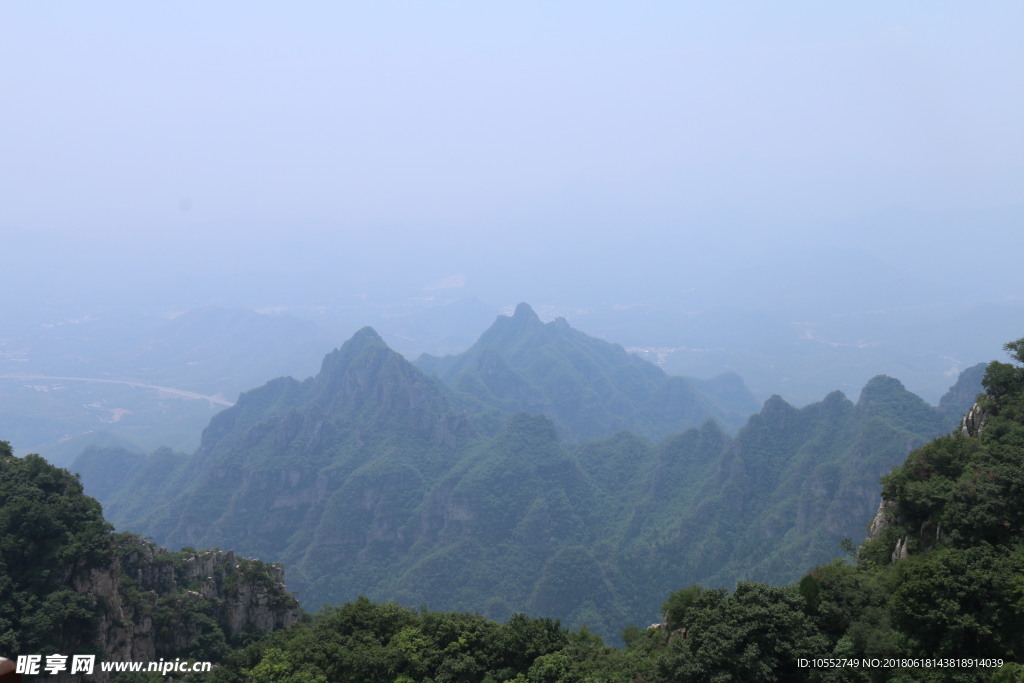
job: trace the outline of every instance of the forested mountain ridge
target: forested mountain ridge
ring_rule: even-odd
[[[512,316],[499,316],[470,349],[457,355],[440,358],[424,354],[414,364],[423,371],[437,376],[453,389],[500,411],[544,414],[555,422],[563,438],[574,441],[610,436],[618,431],[628,430],[656,440],[713,418],[732,430],[739,427],[758,406],[738,375],[727,373],[706,381],[670,376],[656,366],[616,346],[572,329],[563,317],[544,324],[528,304],[520,303]]]
[[[561,441],[557,424],[543,416],[497,412],[472,416],[469,401],[408,363],[367,327],[325,358],[319,375],[301,382],[285,377],[243,394],[236,405],[213,418],[195,455],[183,457],[164,450],[128,466],[125,452],[92,450],[80,457],[85,485],[109,475],[111,462],[125,474],[119,485],[99,484],[106,511],[118,525],[150,535],[167,546],[220,546],[288,565],[291,587],[308,606],[341,602],[359,595],[449,609],[474,609],[500,619],[522,609],[614,635],[624,622],[652,619],[664,594],[678,585],[699,581],[728,586],[741,577],[787,582],[809,565],[833,557],[842,537],[860,539],[877,502],[876,478],[904,457],[907,450],[952,427],[947,418],[887,377],[871,381],[855,406],[838,393],[800,410],[775,397],[733,438],[710,421],[655,443],[625,432],[573,448]]]
[[[836,391],[820,402],[798,409],[773,396],[733,440],[710,424],[676,435],[655,446],[624,433],[607,442],[595,441],[582,447],[576,456],[593,481],[602,481],[601,495],[629,522],[617,527],[618,551],[630,577],[643,577],[643,583],[663,595],[684,582],[728,587],[745,578],[777,583],[790,582],[808,567],[837,555],[841,539],[861,540],[878,502],[878,479],[905,458],[907,451],[954,427],[957,423],[914,395],[894,379],[880,376],[867,383],[855,405]],[[951,395],[978,381],[976,370],[964,375]],[[623,464],[609,472],[609,460]]]
[[[189,645],[184,655],[224,661],[211,675],[191,678],[214,681],[362,681],[366,680],[623,681],[756,680],[982,680],[1013,680],[1015,670],[995,668],[1012,655],[1023,622],[1015,596],[1020,552],[1012,550],[1020,527],[1011,502],[1024,445],[1019,438],[1024,369],[994,363],[985,379],[990,395],[974,409],[972,426],[916,452],[885,483],[893,513],[888,526],[911,551],[908,558],[893,564],[890,539],[879,537],[862,548],[859,569],[838,562],[817,567],[795,588],[741,582],[733,593],[696,587],[674,592],[664,604],[665,627],[644,631],[625,629],[626,650],[608,649],[585,631],[569,632],[552,621],[515,616],[502,625],[474,615],[416,611],[393,604],[375,605],[363,599],[320,614],[310,626],[298,625],[232,653],[226,625],[210,631],[216,600],[158,601],[154,618],[170,620]],[[51,546],[40,556],[18,557],[34,568],[50,566],[46,558],[63,558],[85,568],[104,553],[97,540],[110,533],[93,502],[83,496],[73,479],[35,458],[17,459],[0,456],[5,490],[27,491],[25,471],[35,471],[56,484],[57,520],[67,511],[84,522],[68,525],[70,544]],[[921,408],[895,381],[883,377],[865,389],[856,406],[835,393],[821,403],[797,411],[778,399],[768,402],[753,427],[770,431],[817,415],[863,409],[898,425]],[[184,583],[202,575],[217,575],[217,556],[236,563],[230,554],[187,551],[153,565],[152,546],[129,535],[118,536],[125,541],[122,559],[144,586],[164,581]],[[76,634],[74,625],[100,618],[72,592],[50,596],[31,628],[18,628],[2,637],[6,648],[35,648],[34,633],[45,636]],[[990,657],[985,667],[935,671],[919,667],[849,667],[839,670],[797,666],[797,657],[861,658]],[[556,469],[564,466],[549,445],[555,441],[549,421],[523,415],[505,429],[514,451],[538,452]],[[634,435],[622,434],[593,444],[585,476],[611,490],[614,478],[599,454],[632,449],[631,464],[641,463],[635,448],[649,444]],[[696,438],[706,447],[729,438],[709,424],[661,444]],[[979,495],[980,510],[1006,511],[990,518],[958,519],[968,509],[956,503],[964,494]],[[922,514],[957,531],[953,541],[930,539]],[[7,599],[0,617],[16,625],[25,600]],[[53,538],[52,529],[18,528],[0,536],[32,542],[34,531]],[[54,647],[84,652],[84,639],[70,639]],[[565,575],[580,578],[578,558],[569,553],[562,557],[576,572]],[[554,585],[555,595],[583,590],[579,585]],[[0,581],[3,588],[25,586],[25,577],[15,576],[14,582]],[[105,650],[110,658],[128,659],[129,651]],[[134,659],[153,658],[145,649],[130,650]],[[7,523],[27,517],[17,513],[0,515]],[[5,548],[1,557],[11,558],[23,550]],[[602,601],[612,596],[599,591],[590,595]],[[918,533],[918,545],[902,540]],[[3,503],[21,506],[17,495]],[[12,471],[19,482],[10,489]],[[979,491],[977,481],[992,483]],[[950,393],[966,394],[962,385]]]
[[[300,615],[297,601],[284,590],[282,568],[215,550],[170,553],[131,533],[114,534],[95,500],[83,494],[79,480],[35,455],[15,458],[8,442],[0,442],[0,567],[0,653],[6,655],[97,654],[100,660],[151,661],[161,658],[219,659],[244,638],[294,624]],[[55,680],[78,680],[65,672]],[[99,670],[90,680],[108,680]]]
[[[674,591],[662,605],[664,621],[643,631],[629,627],[624,632],[625,650],[608,649],[584,631],[571,633],[553,624],[518,616],[501,625],[466,614],[419,613],[395,604],[374,605],[363,599],[320,615],[312,625],[279,632],[234,654],[209,680],[240,683],[248,670],[269,674],[268,682],[289,680],[298,670],[307,681],[412,680],[461,680],[578,683],[593,681],[676,683],[707,681],[1019,681],[1024,675],[1024,607],[1021,600],[1024,569],[1024,507],[1020,505],[1024,466],[1024,338],[1007,346],[1020,365],[990,363],[984,377],[985,392],[955,432],[933,440],[910,455],[883,480],[883,501],[871,538],[856,551],[856,565],[840,559],[813,568],[795,585],[777,586],[741,581],[732,592],[695,585]],[[856,406],[895,405],[892,381],[882,379]],[[833,395],[817,407],[824,410],[851,410],[841,396]],[[778,402],[765,409],[787,421],[800,417]]]
[[[324,359],[320,374],[303,382],[283,377],[242,395],[235,406],[217,415],[204,432],[200,448],[193,456],[152,460],[137,471],[106,506],[113,519],[139,514],[126,526],[151,530],[156,538],[167,538],[171,545],[203,545],[208,538],[222,538],[259,556],[279,555],[293,543],[296,553],[304,551],[319,532],[318,527],[340,486],[364,482],[384,497],[368,506],[399,511],[416,498],[422,476],[438,472],[476,434],[472,422],[449,406],[446,388],[409,365],[400,355],[388,349],[372,329],[366,328]],[[156,473],[176,484],[143,501],[135,492],[144,489]],[[400,480],[413,488],[413,493],[397,490],[386,485]],[[291,566],[302,566],[295,555],[288,554]]]

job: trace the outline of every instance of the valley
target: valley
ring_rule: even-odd
[[[1023,2],[957,3],[252,3],[0,3],[0,645],[0,669],[13,661],[27,679],[73,683],[552,683],[871,683],[1024,681],[1024,200]],[[94,658],[98,674],[59,668]]]

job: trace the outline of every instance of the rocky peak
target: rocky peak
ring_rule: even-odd
[[[775,393],[765,402],[761,411],[760,415],[765,418],[771,420],[782,420],[791,415],[795,414],[797,410],[780,396]]]
[[[513,347],[517,345],[539,333],[543,334],[546,327],[531,307],[525,303],[520,303],[516,308],[512,316],[499,316],[491,326],[483,333],[475,346],[482,347],[493,347],[501,350],[505,354]]]
[[[521,302],[516,307],[512,316],[512,320],[518,321],[524,323],[541,322],[537,315],[530,305],[525,302]]]
[[[426,376],[398,353],[390,349],[372,328],[366,327],[359,331],[339,349],[329,354],[324,360],[321,372],[313,379],[310,400],[330,415],[360,416],[364,418],[370,415],[406,419],[411,413],[419,416],[413,422],[429,429],[447,408],[447,401],[440,385]]]
[[[318,377],[329,376],[345,372],[357,359],[378,356],[391,351],[376,331],[371,327],[364,327],[357,332],[339,348],[326,355],[322,362]]]

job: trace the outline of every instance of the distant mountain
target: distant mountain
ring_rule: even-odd
[[[279,555],[294,533],[314,534],[331,484],[369,475],[368,463],[391,463],[400,469],[406,464],[429,473],[443,467],[450,451],[475,434],[472,423],[449,406],[446,389],[437,380],[427,377],[386,346],[372,329],[366,328],[324,359],[320,374],[303,382],[283,377],[242,395],[235,406],[217,415],[203,433],[201,447],[191,458],[177,458],[174,468],[166,456],[155,457],[130,480],[126,496],[115,497],[108,506],[111,515],[120,519],[123,512],[136,523],[132,528],[149,528],[171,544],[202,545],[206,538],[246,538],[238,547],[250,548],[250,553]],[[181,482],[181,493],[169,509],[144,505],[130,492],[144,489],[154,476],[153,467],[158,468],[159,481]],[[289,495],[312,486],[320,493],[293,501]]]
[[[886,377],[872,379],[855,405],[838,392],[799,410],[775,396],[733,438],[710,420],[656,443],[626,431],[572,448],[560,439],[561,428],[546,416],[499,411],[474,418],[464,406],[494,400],[494,391],[480,399],[451,389],[389,349],[374,331],[367,327],[325,358],[319,374],[302,382],[283,377],[246,393],[209,423],[197,453],[183,457],[164,450],[131,465],[121,452],[95,450],[82,464],[83,481],[90,491],[105,459],[127,474],[119,483],[95,483],[111,520],[173,546],[213,545],[287,564],[291,583],[308,606],[342,602],[360,594],[445,609],[473,609],[501,619],[522,609],[615,635],[623,623],[648,618],[669,590],[696,582],[730,584],[738,578],[789,581],[810,565],[835,556],[841,538],[861,539],[877,499],[877,478],[920,443],[953,427],[952,413],[972,393],[966,382],[940,412]],[[611,345],[592,344],[562,323],[542,324],[523,306],[515,317],[502,319],[485,335],[505,343],[477,348],[464,362],[475,370],[492,362],[509,381],[492,385],[513,398],[515,386],[536,397],[515,366],[533,369],[532,382],[547,368],[552,376],[573,379],[574,392],[605,384],[613,396],[644,398],[627,380],[634,378],[670,395],[671,381]],[[593,351],[571,365],[558,342],[567,339]],[[613,381],[601,373],[625,357],[620,374]],[[508,363],[495,348],[516,349]]]
[[[501,315],[473,346],[462,354],[440,358],[424,354],[415,363],[425,373],[436,375],[457,392],[464,393],[490,407],[508,412],[542,413],[553,420],[564,438],[577,442],[629,430],[654,440],[714,418],[732,430],[739,427],[758,406],[738,375],[728,373],[707,381],[668,376],[658,367],[625,351],[622,347],[588,336],[570,327],[563,317],[545,325],[527,304],[520,303],[511,317]]]
[[[834,392],[820,402],[798,409],[773,396],[733,440],[711,425],[689,430],[653,446],[626,434],[586,445],[576,454],[582,468],[600,488],[600,495],[626,519],[612,539],[624,574],[642,585],[659,587],[646,602],[647,613],[656,614],[654,596],[693,583],[731,587],[740,579],[789,584],[805,570],[839,555],[839,542],[846,537],[859,543],[878,504],[878,479],[903,460],[910,450],[955,427],[958,421],[925,403],[892,378],[880,376],[868,383],[855,405],[840,392]],[[981,381],[972,375],[963,377],[947,396],[964,396]],[[963,397],[958,403],[951,398],[947,403],[967,410],[971,404]]]

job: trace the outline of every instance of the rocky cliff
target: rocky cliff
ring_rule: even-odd
[[[286,592],[283,567],[236,556],[233,551],[208,550],[171,553],[133,535],[124,535],[118,539],[118,552],[110,565],[90,569],[87,574],[75,578],[73,584],[77,592],[96,596],[106,609],[99,614],[98,639],[103,651],[113,660],[151,660],[158,656],[185,656],[196,648],[203,636],[215,632],[214,625],[221,631],[226,641],[235,640],[249,629],[263,633],[289,626],[299,620],[298,602]],[[189,619],[197,613],[212,617],[214,621]]]
[[[898,533],[890,557],[893,564],[908,557],[911,553],[911,544],[926,551],[945,540],[941,523],[934,511],[915,534]],[[899,502],[883,493],[878,509],[870,524],[866,542],[873,542],[887,534],[891,535],[907,524],[906,514],[901,514],[901,506]],[[986,398],[991,400],[991,395],[979,398],[964,415],[958,427],[949,437],[976,440],[980,438],[991,413],[985,406]],[[926,463],[925,470],[929,467],[931,463]],[[916,543],[910,544],[911,539]]]
[[[0,567],[0,655],[96,654],[98,661],[145,662],[178,658],[217,662],[247,635],[261,634],[296,623],[300,615],[298,603],[285,589],[282,567],[235,556],[234,552],[217,550],[169,552],[131,533],[113,534],[95,500],[84,495],[77,478],[35,456],[15,459],[7,442],[0,442]],[[46,680],[77,681],[82,677],[65,672]],[[109,680],[97,667],[89,681]]]
[[[298,602],[285,590],[283,567],[236,556],[233,551],[214,550],[170,552],[129,533],[116,536],[115,549],[108,563],[82,570],[66,568],[61,579],[96,605],[93,647],[99,651],[98,659],[117,662],[149,662],[177,658],[216,662],[244,634],[262,634],[297,623],[300,613]],[[97,669],[88,681],[107,681],[109,676]],[[88,645],[68,645],[76,650],[61,654],[77,654],[89,651]],[[85,679],[65,673],[54,680],[73,682]]]

